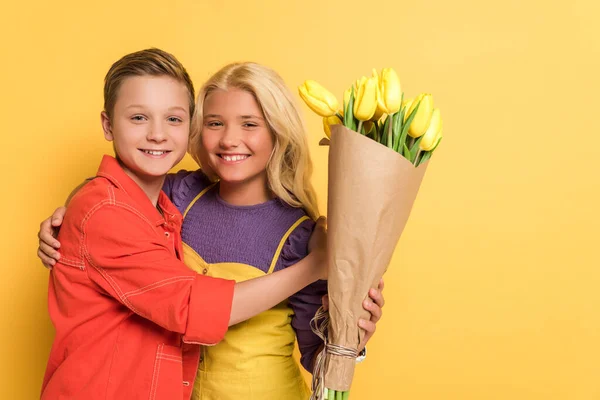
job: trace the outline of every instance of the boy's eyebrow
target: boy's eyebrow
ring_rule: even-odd
[[[184,107],[178,106],[172,106],[174,107],[170,107],[169,110],[179,110],[184,112],[188,112],[187,111]]]
[[[187,112],[188,111],[184,108],[180,106],[173,106],[168,109],[169,111],[178,110],[185,112]],[[127,105],[126,109],[135,108],[145,108],[145,106],[140,104],[133,104],[128,106]]]

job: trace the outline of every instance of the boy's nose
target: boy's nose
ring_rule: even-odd
[[[151,141],[160,142],[166,140],[166,136],[165,131],[163,127],[160,123],[156,122],[149,125],[149,129],[147,133],[147,139]]]

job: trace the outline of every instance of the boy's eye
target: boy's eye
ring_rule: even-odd
[[[219,127],[224,125],[219,121],[207,121],[206,126],[211,127]]]
[[[134,121],[141,121],[145,120],[145,117],[142,115],[136,115],[130,118]]]

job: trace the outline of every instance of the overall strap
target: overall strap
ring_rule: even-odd
[[[287,231],[282,238],[278,246],[273,258],[269,269],[267,273],[268,274],[272,273],[280,256],[283,247],[288,238],[295,229],[304,221],[310,218],[307,216],[303,216],[296,221]]]

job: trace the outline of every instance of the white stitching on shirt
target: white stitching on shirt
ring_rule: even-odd
[[[134,296],[139,295],[151,290],[173,283],[180,282],[178,281],[194,280],[196,276],[180,276],[176,277],[167,278],[163,280],[155,282],[142,288],[137,289],[123,294],[128,298]]]
[[[155,361],[153,375],[151,387],[150,400],[154,400],[155,399],[157,386],[158,374],[160,368],[161,358],[157,356],[161,353],[163,349],[164,345],[162,342],[159,346],[157,355]]]

